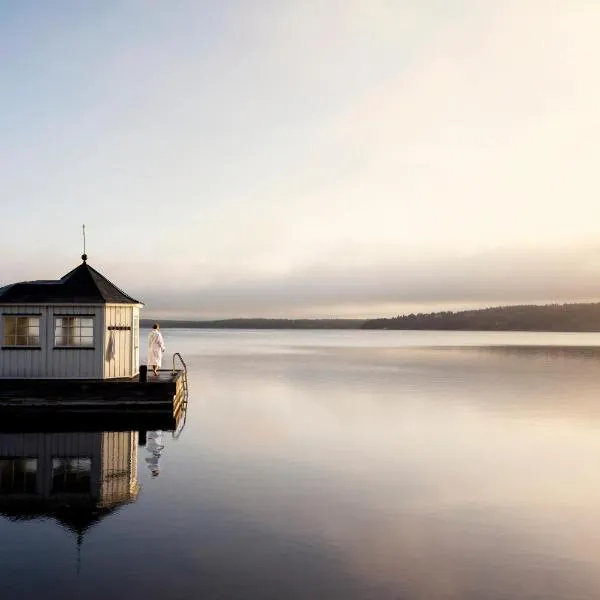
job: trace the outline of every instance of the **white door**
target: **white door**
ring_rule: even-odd
[[[136,375],[139,371],[139,315],[133,315],[133,325],[132,329],[133,341],[132,345],[133,351],[133,357],[132,361],[133,367],[132,374]]]

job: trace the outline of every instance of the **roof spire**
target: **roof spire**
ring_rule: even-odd
[[[84,223],[82,227],[83,239],[83,253],[81,257],[84,262],[87,260],[86,247],[85,225]]]

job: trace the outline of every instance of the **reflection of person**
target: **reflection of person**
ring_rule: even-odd
[[[162,437],[162,433],[161,429],[156,431],[147,431],[147,438],[146,449],[150,452],[150,456],[145,458],[147,465],[150,470],[153,477],[157,477],[160,472],[160,468],[159,464],[161,453],[164,448]]]
[[[159,330],[160,326],[154,323],[153,328],[148,337],[148,364],[152,369],[155,376],[158,376],[158,370],[161,366],[162,360],[162,354],[165,350],[165,344],[162,335]]]

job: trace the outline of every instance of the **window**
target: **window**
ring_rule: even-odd
[[[78,457],[74,458],[53,458],[52,463],[52,493],[90,493],[91,487],[91,458],[87,457]]]
[[[32,347],[40,347],[40,316],[27,316],[3,315],[4,333],[3,346]]]
[[[93,347],[94,343],[93,334],[93,317],[74,316],[68,317],[56,317],[55,324],[55,347]]]
[[[0,458],[0,493],[4,494],[19,493],[31,494],[36,492],[37,465],[37,459],[33,458]]]

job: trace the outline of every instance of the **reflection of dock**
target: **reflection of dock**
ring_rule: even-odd
[[[156,430],[175,431],[183,428],[185,421],[187,404],[183,399],[179,406],[179,410],[174,414],[171,408],[139,411],[139,409],[132,411],[118,407],[103,406],[95,410],[90,407],[80,410],[77,406],[67,407],[63,405],[58,408],[37,406],[31,409],[21,406],[0,407],[0,433],[21,432],[69,432],[76,431],[87,432],[110,431],[127,431],[134,430],[143,431]]]

